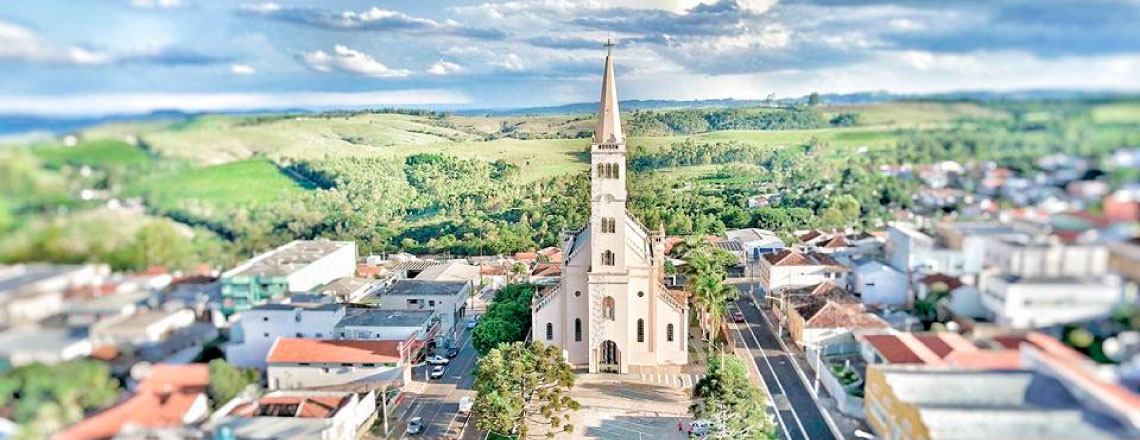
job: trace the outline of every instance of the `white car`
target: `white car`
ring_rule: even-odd
[[[445,372],[445,367],[441,365],[433,367],[430,373],[430,377],[433,379],[439,379],[443,377]]]
[[[458,406],[458,412],[462,414],[468,413],[472,408],[474,403],[474,399],[469,396],[465,396],[460,399]]]
[[[440,355],[430,355],[426,357],[426,363],[433,365],[448,365],[450,361],[448,358]]]

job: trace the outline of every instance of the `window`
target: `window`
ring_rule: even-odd
[[[674,340],[674,325],[671,323],[667,325],[666,332],[666,336],[667,342],[673,342]]]
[[[295,332],[295,337],[298,338],[304,338],[303,333],[299,332],[297,332],[296,334]]]
[[[612,164],[612,173],[611,177],[616,179],[620,177],[620,165],[618,164]]]
[[[645,336],[644,321],[643,319],[638,319],[637,324],[637,340],[639,343],[644,341]]]
[[[315,338],[319,339],[323,338],[323,333],[315,333]]]
[[[268,316],[266,316],[262,318],[263,320],[263,322],[268,322],[269,319]]]
[[[297,311],[295,314],[295,322],[301,322],[302,320],[302,315],[300,311]]]
[[[581,295],[581,291],[575,291],[574,296],[576,297],[580,297]]]
[[[362,366],[365,367],[374,367],[377,365],[374,363],[363,363]]]
[[[350,367],[354,364],[348,363],[341,363],[341,366],[344,367]]]
[[[637,294],[637,295],[639,298],[644,297],[644,293],[643,291],[639,291]]]
[[[582,323],[580,318],[576,318],[574,322],[574,338],[576,342],[581,342],[582,338]]]
[[[302,362],[298,364],[301,366],[308,366],[311,364],[306,362]]]
[[[553,340],[553,327],[552,323],[547,323],[546,326],[546,339],[549,341]]]
[[[614,254],[612,251],[607,250],[602,253],[602,264],[606,266],[613,266],[615,261]]]
[[[435,307],[435,305],[436,305],[434,300],[429,300],[428,302],[428,306],[431,307]]]
[[[599,164],[597,168],[597,177],[601,178],[606,177],[605,175],[605,171],[606,165],[604,164]]]
[[[601,233],[616,233],[616,220],[612,218],[601,218]]]
[[[611,297],[607,296],[603,301],[603,318],[611,321],[615,319],[615,300]]]
[[[266,333],[263,333],[263,337],[268,338],[270,336],[268,332],[264,332]]]

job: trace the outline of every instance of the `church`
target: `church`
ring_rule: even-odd
[[[627,211],[626,159],[627,149],[621,126],[611,49],[606,56],[597,122],[590,150],[590,221],[582,230],[567,234],[563,244],[564,266],[560,284],[541,292],[532,303],[532,340],[561,347],[568,361],[578,368],[587,368],[592,373],[603,372],[628,373],[631,366],[681,365],[688,362],[686,330],[688,305],[683,293],[669,291],[663,284],[665,255],[663,226],[651,232]]]

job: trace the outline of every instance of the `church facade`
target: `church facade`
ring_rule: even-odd
[[[611,53],[606,56],[597,124],[590,150],[590,221],[582,230],[567,235],[563,244],[564,266],[560,284],[544,291],[532,303],[532,339],[561,347],[570,363],[593,372],[628,373],[630,366],[678,365],[687,363],[687,301],[682,293],[669,291],[664,285],[664,231],[661,227],[651,232],[627,212],[626,160],[627,150],[621,126]]]

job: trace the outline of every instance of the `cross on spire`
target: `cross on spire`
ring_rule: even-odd
[[[603,45],[607,50],[607,55],[612,55],[612,48],[616,45],[616,41],[612,38],[607,37],[607,39]]]

